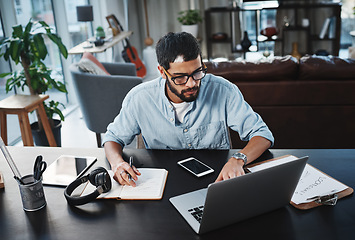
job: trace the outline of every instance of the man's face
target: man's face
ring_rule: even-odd
[[[193,73],[197,70],[201,70],[202,66],[201,60],[200,56],[194,60],[188,61],[176,61],[170,64],[170,68],[167,70],[168,74],[166,74],[161,66],[158,66],[159,71],[164,79],[167,79],[166,84],[167,84],[166,91],[167,96],[173,103],[190,102],[195,101],[198,95],[201,81],[194,81],[191,76],[186,83],[182,85],[176,85],[171,79],[171,77],[176,77],[184,75],[188,75]]]

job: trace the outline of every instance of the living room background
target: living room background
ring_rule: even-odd
[[[12,26],[19,24],[25,25],[30,17],[40,20],[45,20],[50,26],[54,28],[61,37],[68,50],[86,39],[86,35],[93,36],[95,29],[100,26],[107,30],[108,24],[105,17],[111,14],[115,15],[125,30],[133,31],[130,41],[132,45],[136,47],[140,55],[145,48],[144,41],[147,35],[144,6],[144,0],[58,0],[54,1],[48,0],[1,0],[0,5],[0,18],[1,24],[0,37],[7,37],[12,31]],[[224,7],[233,5],[237,1],[225,0],[183,0],[177,1],[155,0],[147,0],[147,7],[150,35],[155,43],[161,36],[170,31],[181,31],[181,25],[177,20],[179,10],[198,9],[203,16],[205,10],[214,7]],[[70,112],[77,103],[68,68],[70,64],[79,60],[80,55],[71,55],[66,59],[60,59],[56,49],[50,48],[52,52],[49,59],[51,66],[55,69],[53,73],[55,78],[65,81],[69,94],[50,92],[51,97],[67,104],[64,112]],[[343,5],[341,15],[342,19],[341,46],[341,57],[347,57],[347,48],[353,43],[349,31],[355,30],[354,13],[354,0],[342,0]],[[76,18],[76,6],[87,5],[93,5],[94,20],[90,22],[78,22]],[[97,54],[97,58],[102,61],[123,61],[121,57],[122,44],[117,44],[113,49],[101,54]],[[13,126],[9,133],[9,143],[14,142],[19,138],[20,134],[17,120],[13,121],[9,119],[8,124]],[[198,36],[200,40],[204,58],[207,54],[206,43],[205,20],[200,25]],[[16,67],[0,59],[0,72],[10,71]],[[0,79],[0,100],[16,92],[5,94],[5,79]],[[228,56],[230,49],[226,46],[218,48],[219,56]],[[226,27],[224,21],[215,23],[210,27],[219,28],[223,31]],[[247,27],[253,26],[253,18],[249,17]]]

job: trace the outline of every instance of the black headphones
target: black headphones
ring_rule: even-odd
[[[102,167],[97,167],[99,168],[94,169],[91,173],[85,176],[83,176],[77,179],[71,183],[67,186],[64,192],[65,197],[69,205],[82,205],[87,203],[96,199],[100,194],[105,193],[111,190],[112,183],[111,182],[110,176],[106,169]],[[71,195],[76,188],[82,184],[88,182],[86,181],[90,181],[90,183],[96,186],[96,190],[93,192],[87,195],[81,197],[79,196],[71,196]]]

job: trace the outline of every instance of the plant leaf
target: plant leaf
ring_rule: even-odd
[[[57,89],[62,92],[65,93],[67,93],[66,85],[59,81],[57,81],[57,84],[58,88]]]
[[[24,33],[30,33],[31,30],[33,25],[33,22],[30,20],[26,26],[25,29]]]
[[[61,38],[56,35],[57,34],[50,34],[52,33],[46,35],[57,45],[59,49],[61,54],[62,54],[64,58],[67,58],[68,54],[67,49],[63,43],[62,42]]]
[[[65,106],[61,103],[60,102],[51,100],[49,103],[45,102],[44,101],[44,105],[46,112],[47,116],[51,119],[53,119],[53,115],[55,114],[59,115],[60,118],[63,122],[64,120],[64,116],[62,112],[61,111],[58,106],[61,105],[65,110]]]
[[[38,21],[38,23],[42,25],[42,26],[50,29],[49,25],[44,21]]]
[[[48,54],[46,45],[45,45],[43,37],[42,38],[42,33],[38,33],[38,34],[33,35],[33,42],[37,50],[37,57],[38,57],[43,60],[44,60],[47,55]]]
[[[27,25],[26,24],[25,30],[23,34],[24,47],[27,49],[28,49],[30,38],[30,32],[32,28],[33,24],[31,20],[30,20]]]
[[[10,42],[10,38],[1,38],[0,41],[0,49],[4,47],[5,46],[7,46],[7,43]]]
[[[13,29],[12,37],[13,36],[15,38],[21,38],[23,33],[23,29],[22,25],[17,25],[12,27]]]
[[[10,53],[9,48],[5,51],[4,58],[7,62],[9,59],[9,57]]]
[[[2,73],[0,74],[0,78],[3,78],[11,74],[11,72],[7,73]]]
[[[15,62],[16,66],[19,62],[20,60],[20,53],[22,42],[21,40],[15,40],[17,41],[12,41],[8,50],[11,54],[11,59]]]

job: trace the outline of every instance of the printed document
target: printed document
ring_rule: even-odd
[[[308,164],[306,164],[305,168],[302,174],[298,184],[292,197],[291,201],[297,204],[306,203],[314,201],[314,199],[309,199],[318,196],[323,196],[329,194],[336,193],[344,190],[349,187],[345,185]],[[294,156],[290,155],[285,157],[271,161],[270,161],[248,168],[250,172],[255,172],[275,166],[281,164],[291,161],[297,160],[298,158]]]

